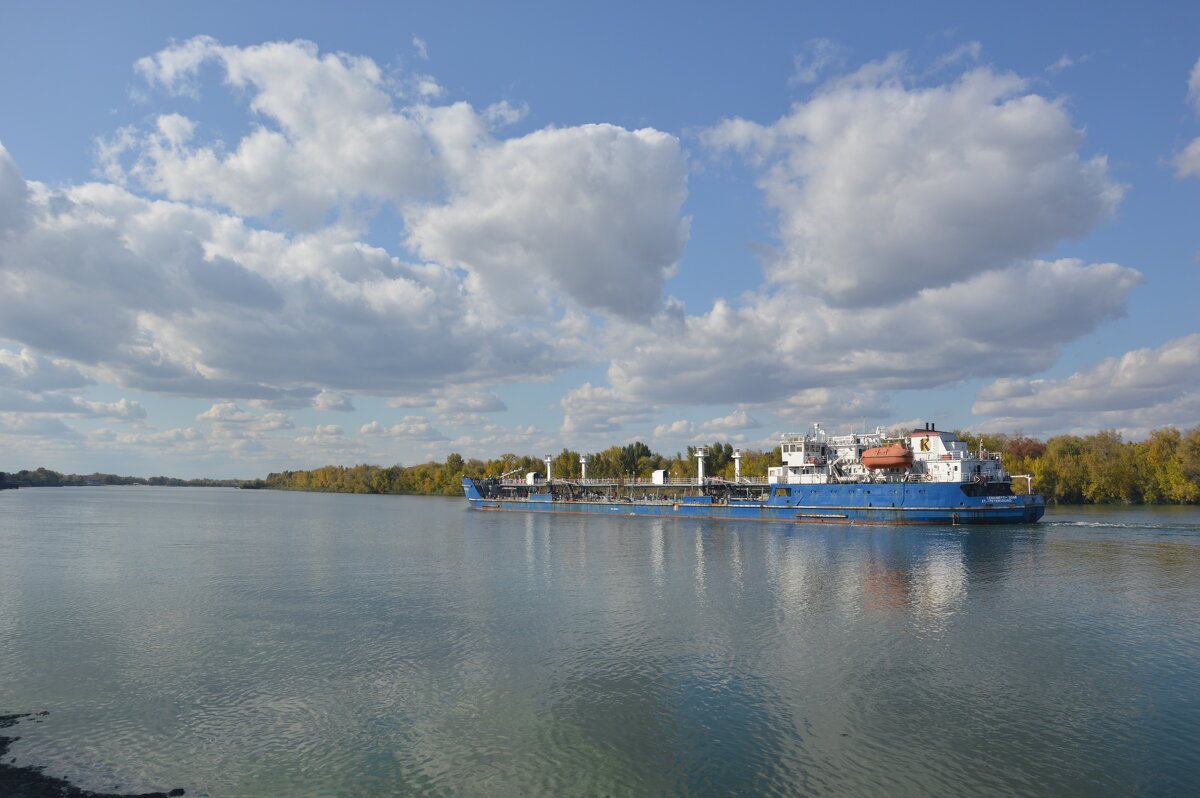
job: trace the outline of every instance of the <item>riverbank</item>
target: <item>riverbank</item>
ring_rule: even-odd
[[[168,792],[157,792],[130,794],[120,793],[104,793],[81,789],[66,780],[44,774],[41,768],[32,766],[25,767],[3,762],[8,753],[10,745],[21,738],[0,735],[0,794],[8,798],[172,798],[185,795],[185,789],[175,788]],[[12,727],[24,718],[39,722],[48,712],[0,715],[0,730]]]

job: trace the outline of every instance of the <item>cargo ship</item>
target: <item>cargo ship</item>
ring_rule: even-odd
[[[1044,499],[1037,494],[1015,494],[999,454],[981,449],[973,451],[952,432],[938,431],[934,423],[906,434],[890,437],[881,427],[870,433],[828,434],[816,423],[808,432],[783,434],[781,444],[783,465],[769,467],[767,477],[741,476],[741,450],[734,450],[734,477],[705,477],[706,448],[696,449],[697,477],[675,477],[661,469],[648,478],[587,479],[587,456],[581,457],[581,478],[555,478],[551,471],[552,457],[546,455],[546,473],[529,472],[514,478],[515,472],[488,478],[463,478],[463,489],[472,510],[509,511],[829,523],[930,524],[1010,524],[1038,522],[1044,512]]]

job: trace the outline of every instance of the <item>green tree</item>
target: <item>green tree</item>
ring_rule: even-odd
[[[1138,483],[1141,487],[1144,501],[1151,503],[1194,503],[1200,500],[1200,485],[1188,477],[1182,457],[1183,437],[1176,428],[1153,429],[1149,438],[1135,446]]]
[[[1053,438],[1048,441],[1045,455],[1036,462],[1032,470],[1037,488],[1048,500],[1057,503],[1080,503],[1083,499],[1086,476],[1086,470],[1083,462],[1084,448],[1082,439],[1075,436],[1066,435]]]
[[[581,473],[581,466],[579,462],[580,457],[579,453],[574,451],[563,448],[560,454],[555,457],[552,462],[553,475],[557,479],[576,479],[580,477]]]
[[[1114,430],[1105,430],[1084,439],[1085,452],[1084,465],[1087,473],[1083,491],[1084,498],[1094,503],[1127,503],[1139,501],[1140,495],[1131,448],[1123,444],[1120,434]]]
[[[1200,483],[1200,425],[1188,431],[1181,439],[1178,452],[1182,472],[1187,479],[1194,483]]]

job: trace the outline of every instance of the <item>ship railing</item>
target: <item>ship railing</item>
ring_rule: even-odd
[[[917,453],[916,459],[922,461],[931,461],[929,462],[939,461],[962,460],[970,455],[965,452],[954,450],[950,450],[940,454],[930,453]]]
[[[966,460],[970,459],[989,460],[1001,460],[1001,454],[987,451],[973,453],[968,451],[954,450],[943,453],[939,456],[925,459],[944,460]]]
[[[704,485],[765,485],[771,483],[767,477],[742,477],[735,479],[727,479],[720,477],[705,477],[703,481],[695,477],[669,478],[657,483],[651,477],[615,477],[613,478],[555,478],[551,480],[539,478],[530,483],[523,479],[513,480],[500,480],[500,485],[507,486],[545,487],[549,485],[602,486],[675,487],[694,487]]]
[[[654,482],[652,478],[646,477],[628,477],[594,478],[583,479],[579,478],[556,478],[549,480],[539,478],[530,483],[523,480],[502,480],[500,484],[516,486],[539,486],[543,487],[553,484],[559,485],[596,486],[695,486],[701,484],[697,478],[680,478],[668,479],[661,482]],[[705,482],[712,481],[706,478]]]
[[[657,483],[651,477],[631,477],[624,477],[577,479],[578,478],[554,479],[555,483],[568,483],[581,486],[598,485],[675,486],[694,486],[699,484],[699,480],[695,478],[670,478]]]

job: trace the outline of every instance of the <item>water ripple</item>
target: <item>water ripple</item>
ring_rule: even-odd
[[[1037,527],[924,530],[467,513],[456,501],[157,488],[143,491],[20,491],[0,512],[0,671],[6,679],[2,711],[52,710],[47,722],[25,729],[12,754],[91,789],[151,789],[170,783],[198,796],[866,794],[977,795],[1159,795],[1200,793],[1200,757],[1187,741],[1199,724],[1200,514],[1175,511],[1054,508]]]

